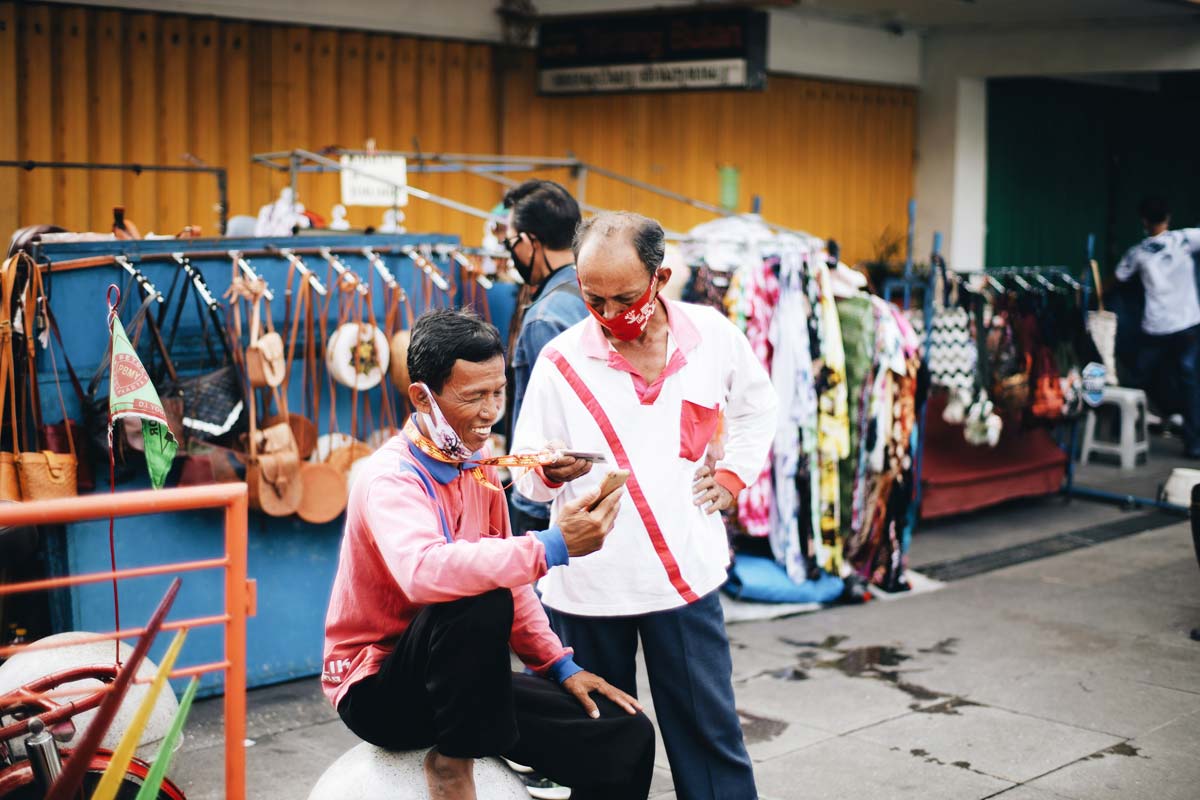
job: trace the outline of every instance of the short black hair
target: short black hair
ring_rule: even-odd
[[[533,179],[512,188],[504,195],[503,206],[513,211],[513,226],[517,231],[532,234],[548,249],[558,251],[570,249],[575,230],[581,219],[579,205],[564,186],[552,181]]]
[[[1142,220],[1151,225],[1156,225],[1167,221],[1171,212],[1168,204],[1164,198],[1160,196],[1150,196],[1142,199],[1139,205],[1139,213]]]
[[[657,221],[636,213],[623,211],[601,213],[582,222],[576,230],[573,248],[576,262],[587,238],[594,235],[609,238],[620,236],[630,243],[650,275],[654,275],[662,265],[665,255],[665,232]]]
[[[429,311],[421,315],[414,324],[407,354],[407,363],[411,382],[427,384],[434,393],[440,393],[449,377],[455,362],[459,360],[481,363],[504,354],[503,344],[497,329],[469,309],[458,310],[442,308]]]

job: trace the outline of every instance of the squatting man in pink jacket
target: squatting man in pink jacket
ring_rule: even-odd
[[[588,512],[600,492],[593,491],[559,508],[555,526],[534,535],[511,537],[506,499],[494,467],[486,464],[486,443],[505,406],[505,364],[499,332],[469,312],[438,310],[422,316],[414,326],[408,357],[414,415],[402,431],[372,455],[351,489],[338,567],[327,614],[322,684],[342,720],[357,736],[380,747],[398,750],[430,747],[423,766],[433,800],[474,800],[473,759],[502,754],[572,788],[574,800],[627,800],[647,797],[654,764],[654,730],[634,697],[578,666],[551,628],[531,584],[540,577],[602,547],[618,513],[621,492],[615,492]],[[550,483],[565,483],[584,474],[589,464],[562,457],[539,469]],[[535,674],[513,673],[509,661],[509,646]]]

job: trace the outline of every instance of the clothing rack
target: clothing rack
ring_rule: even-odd
[[[1187,509],[1156,498],[1120,493],[1078,485],[1076,481],[1080,439],[1079,428],[1081,419],[1077,417],[1066,426],[1065,437],[1058,442],[1067,455],[1066,473],[1061,491],[1066,497],[1081,497],[1133,508],[1150,508],[1184,514],[1188,513]],[[969,270],[956,270],[958,276],[982,275],[987,277],[993,291],[1007,291],[1008,287],[991,283],[1005,277],[1025,278],[1030,277],[1054,278],[1062,282],[1065,288],[1079,292],[1081,308],[1087,309],[1094,286],[1090,270],[1084,267],[1082,280],[1076,279],[1071,268],[1063,265],[1048,265],[1044,266],[1006,266]],[[1094,255],[1095,234],[1088,234],[1085,251],[1085,264],[1090,262]],[[1029,289],[1035,291],[1047,287],[1030,284]]]
[[[909,207],[910,220],[909,253],[906,259],[904,276],[885,279],[880,294],[885,301],[894,302],[894,296],[899,291],[902,296],[902,308],[906,310],[911,307],[913,288],[923,289],[922,304],[922,317],[924,324],[924,338],[921,361],[923,370],[928,367],[929,353],[932,336],[932,321],[937,272],[939,268],[945,275],[945,262],[941,255],[943,239],[941,232],[934,232],[930,260],[930,268],[927,275],[922,276],[914,274],[911,250],[913,244],[911,233],[915,216],[915,202],[910,202]],[[926,436],[926,423],[928,398],[922,405],[918,416],[917,433],[917,444],[914,454],[914,499],[910,513],[910,529],[915,529],[916,519],[919,515],[922,495],[922,484],[921,480]]]

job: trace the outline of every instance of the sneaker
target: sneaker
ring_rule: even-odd
[[[571,796],[571,789],[556,783],[533,771],[523,777],[526,788],[530,796],[539,800],[568,800]]]
[[[513,772],[520,774],[525,774],[532,773],[533,769],[530,767],[510,760],[502,757],[503,760]]]

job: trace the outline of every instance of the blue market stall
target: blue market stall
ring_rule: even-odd
[[[64,349],[85,386],[104,360],[107,341],[105,295],[110,283],[126,287],[134,272],[164,296],[176,280],[189,280],[175,254],[184,254],[219,302],[230,286],[237,252],[271,288],[270,314],[278,330],[283,326],[289,301],[286,290],[291,264],[284,250],[291,248],[324,284],[333,259],[378,290],[387,272],[405,289],[414,309],[482,302],[501,331],[506,331],[516,302],[516,285],[498,283],[483,292],[475,277],[462,272],[453,252],[457,239],[434,235],[349,235],[280,238],[113,241],[42,244],[33,251],[43,268],[47,296],[62,333]],[[336,567],[343,517],[323,525],[308,524],[295,517],[273,518],[252,511],[249,526],[249,575],[257,581],[257,615],[250,620],[248,632],[248,686],[259,686],[320,673],[325,607]],[[224,547],[220,513],[190,512],[123,519],[116,522],[116,562],[121,569],[220,556]],[[48,534],[50,571],[56,575],[108,570],[110,561],[107,521],[72,524]],[[54,630],[106,631],[116,628],[111,585],[93,585],[58,591],[51,604]],[[221,571],[188,573],[172,613],[177,617],[220,615],[224,600]],[[170,355],[182,374],[201,371],[206,358],[199,304],[185,304]],[[84,417],[60,356],[56,375],[44,351],[39,353],[38,381],[45,420],[59,420],[58,379],[69,417],[79,422]],[[138,625],[148,618],[169,581],[163,576],[123,582],[120,598],[122,625]],[[193,631],[182,666],[222,660],[221,629],[216,627]],[[336,417],[340,431],[350,431],[351,390],[337,386]],[[98,493],[109,493],[106,454],[94,453]],[[301,381],[290,381],[287,398],[293,411],[301,406]],[[149,486],[144,471],[116,486],[119,491]],[[337,323],[337,302],[320,305],[327,327]],[[221,691],[220,674],[209,674],[201,689],[209,694]],[[383,291],[373,291],[371,304],[379,320],[385,315]],[[327,420],[329,398],[326,386],[317,418]],[[127,319],[139,302],[125,303],[122,318]],[[149,357],[148,337],[143,337],[138,350]],[[151,655],[161,659],[165,639]],[[106,376],[99,395],[106,396]]]

